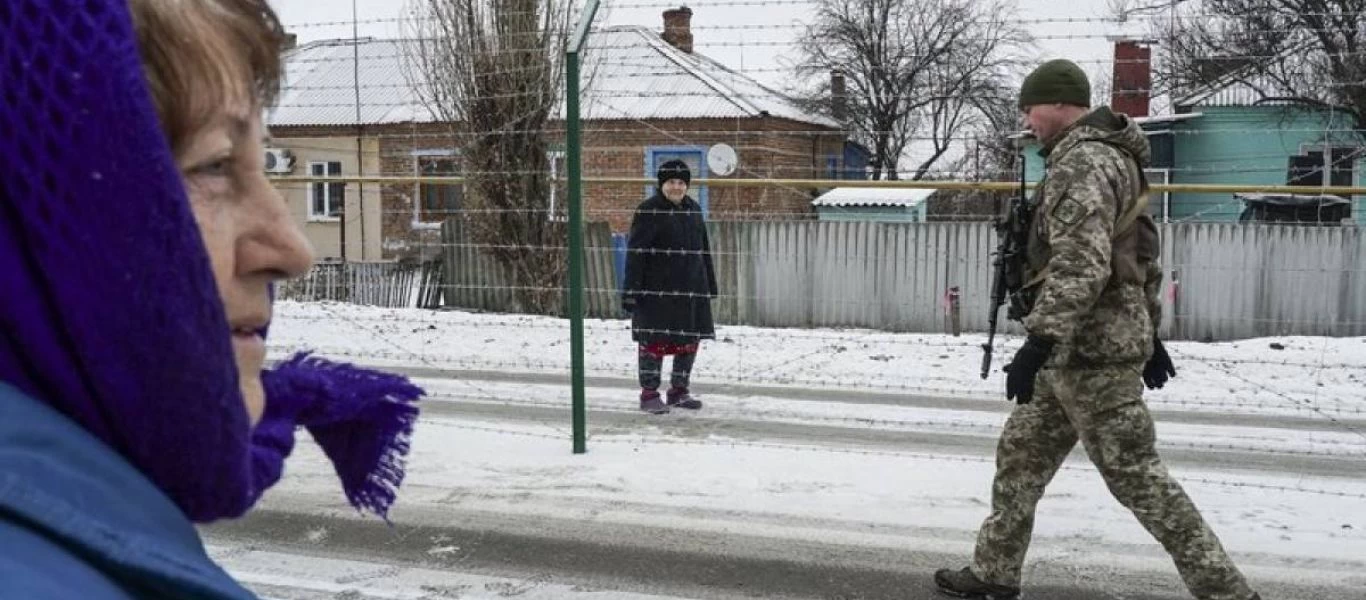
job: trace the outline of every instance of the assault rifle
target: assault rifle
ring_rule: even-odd
[[[993,265],[995,269],[991,290],[991,302],[989,307],[988,336],[986,343],[982,345],[984,352],[981,369],[981,379],[988,378],[992,362],[994,339],[997,330],[999,310],[1010,294],[1020,289],[1030,216],[1030,208],[1026,194],[1026,156],[1021,152],[1020,160],[1018,196],[1008,201],[1006,209],[1002,210],[1002,201],[998,198],[994,225],[998,239],[997,249],[993,254]]]

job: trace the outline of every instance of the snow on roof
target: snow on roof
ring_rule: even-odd
[[[355,81],[360,80],[359,121],[365,124],[380,124],[410,122],[433,122],[436,117],[423,107],[405,74],[404,45],[397,40],[380,40],[361,38],[354,43],[350,40],[314,42],[288,52],[285,57],[285,75],[276,105],[268,114],[268,124],[274,126],[302,125],[307,126],[356,125],[358,120]]]
[[[699,54],[682,52],[645,27],[609,27],[590,36],[585,58],[584,119],[631,120],[774,117],[831,128],[839,127],[832,119],[804,110],[790,99],[746,75]],[[362,38],[353,43],[351,39],[316,42],[299,47],[286,55],[286,74],[278,104],[267,116],[271,126],[322,126],[357,124],[355,54],[359,54],[360,107],[358,120],[364,124],[434,122],[439,118],[423,106],[416,91],[425,79],[406,54],[411,50],[405,40]]]
[[[875,188],[845,187],[832,189],[813,200],[812,205],[818,207],[848,207],[869,206],[914,208],[936,193],[937,189],[909,188]]]

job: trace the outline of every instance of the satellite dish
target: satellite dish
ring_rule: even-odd
[[[735,149],[725,143],[713,145],[707,153],[707,162],[710,173],[714,175],[723,177],[733,174],[736,170],[738,166],[738,157]]]

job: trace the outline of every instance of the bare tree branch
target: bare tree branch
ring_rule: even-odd
[[[1010,100],[978,97],[985,82],[1008,77],[1017,70],[1019,53],[1032,42],[1027,34],[1014,23],[1014,5],[1008,0],[820,0],[796,69],[806,81],[817,81],[809,106],[828,107],[828,78],[835,69],[845,74],[847,86],[847,128],[853,138],[872,150],[871,165],[874,179],[899,179],[899,164],[913,139],[930,138],[929,156],[919,162],[911,176],[917,180],[930,174],[935,164],[952,151],[955,138],[963,137],[963,129],[982,124],[983,103]]]
[[[512,274],[521,309],[552,314],[560,311],[564,259],[563,249],[566,230],[550,213],[551,187],[547,132],[562,98],[561,73],[572,17],[568,0],[417,0],[410,23],[407,54],[413,58],[417,93],[423,105],[452,129],[453,139],[463,140],[460,150],[465,182],[466,210],[451,216],[463,220],[478,244],[490,246],[493,257]]]
[[[1185,7],[1167,21],[1154,24],[1154,33],[1161,40],[1153,85],[1163,92],[1188,93],[1235,84],[1245,85],[1264,99],[1295,99],[1310,105],[1325,105],[1350,111],[1357,130],[1366,131],[1366,56],[1361,46],[1366,36],[1366,0],[1204,0],[1195,6]]]
[[[1124,22],[1131,18],[1158,15],[1169,12],[1179,6],[1196,0],[1109,0],[1108,4],[1111,12],[1119,22]]]

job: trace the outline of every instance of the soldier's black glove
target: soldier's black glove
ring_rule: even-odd
[[[1036,375],[1046,363],[1052,353],[1054,342],[1031,334],[1003,371],[1007,372],[1007,400],[1015,400],[1021,405],[1030,403],[1033,398]]]
[[[622,300],[622,310],[628,314],[633,314],[636,307],[636,299],[632,296],[625,296]]]
[[[1154,335],[1154,345],[1152,354],[1145,364],[1142,375],[1143,381],[1148,389],[1161,389],[1169,378],[1176,376],[1176,371],[1169,355],[1160,340]]]

